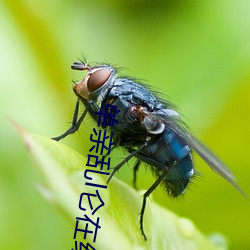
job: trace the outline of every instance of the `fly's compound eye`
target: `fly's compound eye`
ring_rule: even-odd
[[[88,89],[91,93],[92,92],[98,89],[107,81],[111,74],[110,70],[103,68],[104,69],[100,69],[90,74],[87,84]]]

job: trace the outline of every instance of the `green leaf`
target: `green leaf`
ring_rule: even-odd
[[[93,238],[93,234],[87,234],[87,242],[97,249],[105,250],[130,249],[136,250],[153,249],[226,249],[226,243],[214,244],[208,238],[197,229],[193,222],[186,218],[182,218],[152,201],[152,199],[148,199],[144,220],[144,227],[148,240],[144,241],[139,228],[139,215],[142,201],[141,197],[144,192],[135,190],[113,177],[107,189],[98,188],[100,195],[105,204],[92,216],[88,204],[83,198],[81,204],[87,211],[83,211],[78,208],[79,201],[81,193],[86,192],[95,194],[96,188],[85,185],[85,181],[84,172],[86,168],[86,159],[76,151],[60,143],[38,135],[26,132],[22,129],[18,128],[30,153],[37,163],[38,168],[41,170],[46,187],[39,185],[38,188],[45,199],[53,204],[63,215],[69,222],[72,226],[72,235],[69,235],[70,239],[74,233],[76,222],[76,217],[83,217],[86,213],[94,222],[99,216],[101,228],[97,232],[96,243],[92,242]],[[94,183],[105,185],[107,179],[97,175],[94,176]],[[96,199],[91,199],[94,209],[101,203]],[[76,239],[86,244],[79,232]],[[72,240],[72,247],[74,244],[74,240]]]

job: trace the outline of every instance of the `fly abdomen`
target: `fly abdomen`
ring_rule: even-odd
[[[177,160],[175,161],[179,161],[182,159],[190,153],[190,147],[182,140],[171,130],[166,129],[165,138],[168,145],[168,149],[173,159]]]
[[[188,185],[190,181],[190,179],[194,174],[193,164],[192,159],[191,153],[187,155],[182,159],[178,162],[174,162],[174,164],[171,164],[166,174],[166,178],[164,179],[163,183],[169,195],[176,197],[184,193],[184,192]]]
[[[165,172],[165,176],[162,182],[166,189],[169,194],[174,197],[183,194],[190,181],[190,179],[194,174],[192,157],[190,149],[188,145],[175,134],[172,130],[166,128],[162,134],[158,135],[151,141],[147,147],[145,147],[137,157],[151,165],[154,172],[158,177]]]
[[[175,197],[181,194],[183,194],[186,188],[190,181],[190,178],[194,175],[193,162],[190,147],[173,132],[174,131],[169,130],[166,134],[166,140],[168,143],[168,151],[172,158],[167,164],[169,166],[164,183],[167,190],[169,194]]]

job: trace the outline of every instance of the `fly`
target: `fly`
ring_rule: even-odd
[[[244,193],[236,183],[236,179],[232,173],[222,161],[202,143],[198,140],[190,133],[181,119],[180,115],[175,109],[174,105],[169,102],[159,98],[145,85],[127,77],[118,77],[116,69],[110,65],[106,64],[91,66],[83,62],[74,62],[71,68],[74,70],[82,70],[87,72],[86,76],[74,85],[73,90],[78,98],[75,109],[71,127],[63,134],[52,139],[57,141],[78,130],[87,113],[97,122],[98,118],[95,113],[100,111],[102,101],[104,105],[115,105],[120,112],[115,116],[118,123],[112,127],[109,127],[113,134],[114,147],[121,147],[125,148],[128,154],[123,161],[114,168],[107,182],[109,182],[117,171],[127,162],[132,158],[137,158],[134,168],[134,187],[136,180],[136,173],[141,163],[147,163],[158,178],[156,180],[144,194],[140,216],[140,229],[145,240],[146,240],[146,235],[143,228],[143,218],[145,210],[147,197],[152,193],[159,184],[163,185],[170,196],[175,197],[183,194],[195,173],[194,164],[192,157],[192,151],[194,151],[216,172],[229,182],[240,192],[246,197]],[[85,110],[78,118],[80,101],[85,105]]]

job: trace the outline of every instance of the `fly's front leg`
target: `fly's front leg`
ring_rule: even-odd
[[[52,138],[54,140],[58,141],[62,139],[70,134],[75,133],[79,128],[88,111],[89,111],[89,104],[87,105],[85,110],[80,117],[78,121],[77,118],[78,120],[79,104],[80,103],[79,98],[76,103],[71,127],[64,133],[62,135]]]
[[[141,210],[140,215],[140,229],[142,234],[144,238],[144,240],[147,240],[146,234],[145,234],[143,226],[143,219],[146,206],[146,201],[147,197],[151,194],[162,181],[166,174],[166,172],[162,172],[164,173],[158,177],[158,178],[148,190],[144,193],[143,197],[143,201]]]

